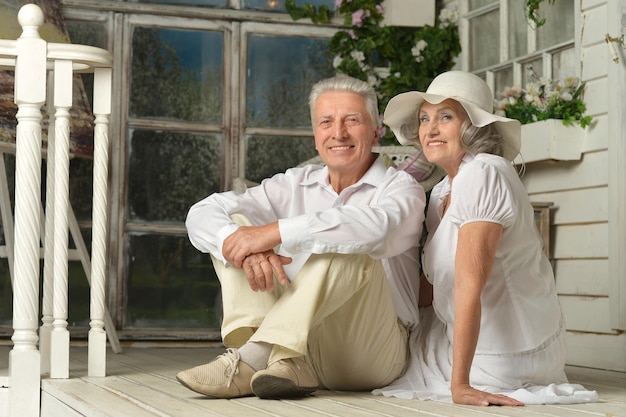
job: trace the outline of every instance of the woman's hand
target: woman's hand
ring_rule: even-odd
[[[459,404],[479,406],[497,405],[504,406],[524,406],[524,403],[501,394],[492,394],[472,388],[469,384],[460,384],[452,387],[452,399],[454,403]]]

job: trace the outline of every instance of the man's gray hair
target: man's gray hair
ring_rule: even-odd
[[[378,101],[376,92],[370,85],[363,81],[343,74],[339,74],[333,77],[321,80],[314,85],[309,96],[309,103],[312,123],[314,123],[314,114],[313,114],[315,103],[321,94],[331,91],[342,91],[354,93],[362,96],[365,100],[365,105],[372,122],[373,127],[377,128],[380,126],[379,121]]]

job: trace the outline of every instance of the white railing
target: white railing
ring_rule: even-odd
[[[69,332],[67,328],[68,296],[68,231],[75,222],[69,203],[69,157],[70,109],[72,105],[72,80],[75,72],[89,72],[94,74],[94,152],[91,272],[87,274],[91,286],[88,376],[105,376],[107,332],[114,332],[105,305],[105,292],[108,155],[108,130],[111,102],[112,56],[107,50],[81,45],[48,43],[39,36],[39,29],[44,20],[42,11],[36,5],[28,4],[19,9],[18,19],[23,31],[18,40],[0,40],[0,69],[15,71],[14,99],[18,109],[15,148],[15,209],[14,232],[5,241],[14,247],[7,249],[13,288],[13,348],[10,352],[8,382],[8,416],[31,417],[39,416],[41,375],[47,373],[53,378],[69,378]],[[44,234],[41,229],[41,217],[42,105],[48,102],[49,121],[47,159],[47,184]],[[42,324],[39,329],[40,245],[43,233],[44,261]],[[3,212],[3,225],[8,236],[7,223],[10,219]]]

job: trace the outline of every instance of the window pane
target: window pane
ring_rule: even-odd
[[[522,64],[522,84],[524,87],[530,82],[536,82],[538,77],[539,78],[543,77],[543,68],[541,59],[537,59],[527,63]]]
[[[72,43],[92,46],[106,49],[107,45],[107,33],[105,23],[95,23],[91,22],[66,20],[66,26]]]
[[[492,0],[468,0],[468,4],[469,2],[468,11],[471,11],[481,7],[495,3],[497,0],[496,1]]]
[[[11,279],[9,271],[8,260],[7,258],[0,258],[0,326],[11,326],[13,314],[12,308],[13,296],[11,283]],[[0,245],[5,246],[4,235],[4,230],[0,220],[0,232],[3,232],[0,236]]]
[[[470,44],[470,69],[472,70],[485,67],[499,63],[500,59],[499,54],[500,49],[499,38],[499,9],[489,13],[473,19],[469,21],[470,27],[470,34],[469,38]]]
[[[204,121],[216,124],[222,123],[223,34],[219,32],[136,27],[133,35],[130,104],[130,117],[176,119],[190,121]]]
[[[297,165],[317,155],[313,138],[271,137],[266,137],[257,136],[248,138],[247,142],[246,163],[246,178],[252,181],[259,182],[263,179],[284,171],[289,168]]]
[[[221,312],[219,300],[219,284],[209,255],[201,253],[190,244],[187,236],[170,236],[150,234],[132,234],[128,238],[127,302],[125,327],[206,327],[219,328]]]
[[[544,49],[557,44],[568,41],[573,39],[575,34],[575,7],[574,0],[559,0],[552,5],[547,2],[542,3],[540,10],[540,14],[546,19],[545,24],[537,29],[537,45],[538,49]]]
[[[93,188],[93,160],[85,158],[72,158],[70,161],[70,176],[69,183],[70,203],[78,220],[90,220],[92,216]]]
[[[327,48],[327,39],[263,35],[250,35],[248,45],[248,60],[246,101],[247,105],[246,118],[247,125],[251,127],[262,127],[281,128],[281,127],[310,129],[311,125],[308,98],[311,86],[316,82],[334,73]]]
[[[88,327],[90,320],[90,287],[84,270],[80,261],[70,261],[68,265],[68,326],[73,326]]]
[[[246,9],[281,12],[286,12],[285,4],[285,0],[243,0],[242,8]],[[331,10],[335,10],[335,5],[334,7],[335,0],[296,0],[296,6],[300,7],[307,3],[317,7],[323,5],[327,6]]]
[[[510,58],[519,57],[528,54],[528,39],[527,37],[529,26],[525,16],[525,3],[518,0],[509,0],[509,14],[508,18],[509,30],[510,35],[508,41]]]
[[[191,205],[210,194],[220,190],[221,178],[222,141],[218,136],[206,136],[187,133],[140,131],[130,132],[130,140],[128,184],[128,215],[131,220],[175,222],[183,222]]]
[[[495,78],[494,89],[495,89],[494,94],[494,98],[499,99],[498,95],[502,92],[505,88],[513,86],[513,72],[512,68],[507,68],[507,69],[499,71],[494,74]]]
[[[579,66],[580,62],[575,53],[575,49],[572,47],[553,54],[552,67],[552,78],[557,79],[563,79],[570,76],[574,76],[579,73],[577,66]]]

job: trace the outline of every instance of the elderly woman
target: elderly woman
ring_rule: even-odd
[[[413,144],[424,152],[427,159],[443,168],[448,175],[432,190],[426,217],[427,238],[422,255],[422,266],[427,288],[432,283],[432,309],[423,309],[419,331],[413,333],[412,365],[404,377],[391,386],[374,393],[424,399],[451,400],[456,403],[474,405],[524,405],[519,399],[529,403],[589,401],[597,394],[568,383],[565,373],[565,328],[555,288],[554,277],[550,262],[544,254],[528,196],[511,161],[519,153],[521,128],[518,121],[493,115],[493,93],[481,78],[466,72],[450,71],[436,77],[425,93],[407,92],[392,98],[385,111],[384,120],[402,144]],[[545,387],[550,384],[584,396],[564,398],[567,394],[546,392]]]

